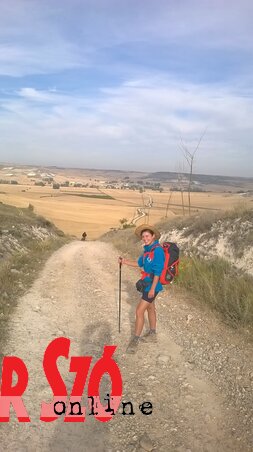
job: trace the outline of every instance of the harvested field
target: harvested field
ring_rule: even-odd
[[[111,228],[119,227],[119,220],[123,218],[130,220],[134,217],[138,208],[143,208],[147,215],[147,220],[151,223],[155,223],[165,217],[166,211],[169,218],[183,213],[180,193],[160,192],[146,191],[142,194],[137,191],[127,190],[83,188],[66,187],[55,190],[50,186],[41,187],[32,185],[15,185],[3,184],[0,196],[2,202],[19,207],[27,207],[29,203],[33,205],[36,213],[44,216],[53,222],[66,233],[72,234],[79,237],[85,229],[90,239],[96,239]],[[252,197],[243,198],[237,194],[219,193],[192,193],[192,201],[193,211],[208,210],[222,210],[244,203],[252,206]],[[152,207],[147,207],[151,200]],[[187,201],[187,197],[185,192],[185,204]],[[187,205],[184,210],[187,214]]]

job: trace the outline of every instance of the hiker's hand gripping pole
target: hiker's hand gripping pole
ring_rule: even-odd
[[[122,265],[125,265],[133,267],[138,267],[138,265],[137,261],[129,259],[123,258],[124,257],[119,257],[118,261],[121,262]]]

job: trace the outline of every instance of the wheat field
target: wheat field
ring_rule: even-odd
[[[49,186],[41,187],[30,185],[17,185],[1,184],[0,189],[0,202],[20,207],[27,207],[32,204],[36,213],[44,216],[53,222],[66,233],[80,237],[83,231],[87,232],[89,239],[96,239],[111,228],[116,228],[120,226],[119,220],[125,218],[130,222],[135,215],[137,208],[143,208],[152,197],[153,206],[144,208],[147,215],[146,220],[152,224],[165,217],[166,213],[168,218],[183,213],[181,195],[180,193],[160,192],[146,192],[142,194],[136,191],[107,189],[102,192],[114,199],[99,199],[91,196],[101,196],[101,191],[95,189],[66,187],[56,190]],[[193,211],[200,211],[204,209],[214,209],[221,210],[230,208],[241,203],[252,204],[252,198],[242,198],[238,194],[218,193],[191,193]],[[187,204],[187,194],[184,194],[185,204]],[[138,224],[145,221],[146,218],[139,220]],[[185,206],[185,214],[189,210]],[[79,195],[90,196],[85,198]],[[167,205],[170,198],[170,206]]]

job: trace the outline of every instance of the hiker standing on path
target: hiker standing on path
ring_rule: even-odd
[[[142,278],[136,284],[136,289],[142,293],[142,297],[138,304],[136,309],[135,334],[129,344],[127,351],[129,353],[135,353],[140,340],[149,341],[156,341],[156,318],[155,299],[158,293],[163,290],[162,285],[159,281],[164,265],[164,253],[162,248],[159,243],[160,233],[157,229],[152,226],[144,224],[136,228],[135,233],[138,237],[142,239],[144,246],[144,252],[137,261],[119,257],[119,263],[134,267],[139,267],[143,269],[142,274]],[[147,310],[150,330],[140,339],[144,324],[144,315]]]

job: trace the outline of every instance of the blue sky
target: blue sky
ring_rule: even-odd
[[[177,0],[63,0],[59,1],[9,0],[0,4],[0,161],[33,164],[133,170],[175,171],[186,168],[180,144],[182,139],[190,151],[194,149],[202,132],[206,131],[196,157],[195,171],[200,173],[253,176],[253,82],[253,2],[229,0]]]

